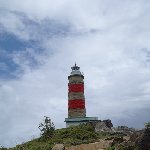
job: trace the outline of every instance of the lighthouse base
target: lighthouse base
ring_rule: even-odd
[[[97,121],[98,119],[98,117],[80,117],[76,118],[66,118],[65,117],[66,127],[75,126],[85,123],[90,122]]]

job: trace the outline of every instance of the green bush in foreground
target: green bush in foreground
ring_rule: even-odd
[[[145,123],[145,128],[150,128],[150,122],[146,122],[148,123]]]
[[[44,122],[39,124],[39,125],[38,129],[39,128],[41,132],[41,137],[45,140],[49,138],[52,138],[54,134],[55,128],[54,124],[49,117],[44,116]]]

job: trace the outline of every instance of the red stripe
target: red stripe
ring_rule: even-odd
[[[73,109],[77,108],[84,109],[85,107],[85,101],[83,100],[69,100],[68,103],[68,107],[69,109]]]
[[[84,92],[84,84],[68,84],[69,92]]]

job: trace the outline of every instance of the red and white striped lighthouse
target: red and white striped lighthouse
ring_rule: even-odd
[[[78,125],[82,123],[85,123],[91,121],[95,121],[99,119],[96,117],[86,117],[85,97],[84,94],[84,76],[80,71],[80,66],[79,68],[76,64],[72,67],[70,68],[72,69],[71,73],[68,77],[69,82],[68,85],[68,118],[65,118],[66,126],[68,127],[74,125]]]
[[[84,77],[82,73],[80,71],[80,67],[78,67],[75,63],[75,66],[71,67],[72,71],[70,76],[68,76],[69,83],[68,84],[68,118],[82,117],[86,117],[85,99],[84,92]]]

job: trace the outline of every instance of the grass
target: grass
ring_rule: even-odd
[[[104,132],[96,133],[93,127],[89,124],[81,124],[83,125],[68,127],[70,128],[64,128],[55,130],[53,136],[50,138],[40,137],[36,139],[30,141],[19,145],[16,145],[16,147],[10,148],[3,148],[5,147],[0,148],[0,150],[51,150],[54,145],[57,144],[61,143],[64,144],[65,147],[73,145],[86,144],[94,142],[99,141],[99,139],[105,139],[109,140],[110,139],[114,139],[114,137],[121,137],[121,135],[112,135],[112,134],[108,132]],[[118,150],[138,150],[136,147],[132,146],[128,146],[120,144],[120,146]],[[113,146],[107,149],[108,150],[114,150],[116,145],[113,145]]]
[[[94,130],[94,129],[91,125],[87,125],[87,124],[85,125],[74,126],[72,127],[59,129],[55,130],[52,138],[45,138],[41,137],[30,141],[16,146],[17,147],[9,148],[3,148],[5,147],[0,148],[0,150],[51,150],[54,145],[54,144],[58,143],[62,143],[66,146],[77,145],[85,143],[89,143],[97,141],[99,138],[99,134],[97,134]]]

